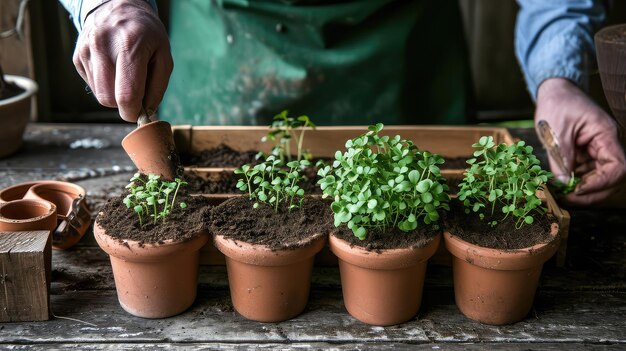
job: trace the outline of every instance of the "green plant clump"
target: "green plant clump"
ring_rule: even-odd
[[[163,220],[169,216],[174,208],[177,194],[181,186],[189,184],[177,178],[173,181],[167,181],[160,179],[160,176],[153,174],[148,174],[147,177],[136,172],[126,187],[130,192],[123,201],[127,208],[132,209],[138,216],[141,228],[148,223],[148,218],[152,218],[152,222],[156,224],[158,220]],[[180,202],[179,207],[184,209],[188,205],[184,202]]]
[[[274,155],[270,155],[264,162],[253,166],[249,165],[245,165],[235,170],[235,174],[241,175],[244,177],[238,180],[236,187],[243,192],[247,191],[250,199],[255,201],[253,207],[257,209],[260,203],[264,203],[273,207],[275,212],[279,212],[279,207],[281,203],[287,203],[289,212],[295,208],[300,208],[303,200],[304,190],[298,185],[304,178],[300,170],[310,165],[309,160],[290,161],[286,165]]]
[[[537,191],[543,189],[552,174],[540,168],[540,162],[533,153],[533,148],[521,141],[509,146],[505,144],[496,145],[491,136],[484,136],[479,139],[479,142],[472,145],[475,149],[473,158],[466,161],[471,166],[465,171],[463,181],[459,184],[460,189],[458,193],[459,200],[463,201],[466,213],[477,212],[482,220],[488,212],[492,217],[500,210],[504,215],[500,220],[495,219],[488,223],[494,227],[510,215],[516,216],[516,228],[521,228],[525,223],[531,225],[534,221],[533,214],[545,214],[548,210],[542,206],[542,201],[537,195]]]
[[[447,188],[438,166],[444,162],[443,157],[420,150],[409,140],[402,140],[400,136],[391,137],[378,135],[384,126],[381,123],[368,127],[368,132],[346,142],[347,152],[336,151],[334,165],[324,167],[317,172],[321,178],[318,182],[325,196],[334,198],[331,206],[334,214],[334,223],[337,227],[345,223],[359,239],[364,240],[369,229],[378,228],[384,231],[395,227],[406,232],[416,229],[421,223],[436,225],[442,210],[449,210]]]
[[[297,138],[297,162],[303,159],[312,160],[312,155],[303,149],[304,134],[307,128],[315,129],[316,125],[312,122],[308,116],[304,115],[295,118],[288,116],[288,111],[285,110],[274,117],[268,134],[261,139],[264,142],[270,140],[276,142],[271,153],[284,162],[292,161],[291,148],[291,138]]]

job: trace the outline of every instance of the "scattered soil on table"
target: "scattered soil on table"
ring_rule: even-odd
[[[531,225],[525,224],[519,229],[515,228],[516,218],[511,215],[505,220],[493,227],[488,224],[492,219],[486,216],[482,221],[477,214],[473,212],[466,214],[461,203],[457,201],[450,202],[451,211],[444,216],[444,221],[447,231],[466,241],[483,247],[508,250],[520,249],[530,247],[540,243],[545,243],[551,241],[550,230],[551,223],[555,221],[554,217],[550,215],[535,216],[535,221]],[[496,211],[496,216],[492,217],[499,220],[505,215],[500,211]]]
[[[256,156],[259,151],[237,151],[224,144],[220,144],[213,148],[204,150],[199,153],[182,155],[181,159],[184,165],[191,165],[201,167],[239,167],[245,164],[256,163]]]
[[[288,213],[286,204],[280,207],[278,212],[274,212],[274,208],[262,203],[255,209],[251,200],[243,196],[229,199],[212,210],[207,219],[210,230],[213,234],[220,234],[232,239],[254,244],[267,245],[271,250],[292,249],[305,246],[317,237],[326,235],[333,230],[332,215],[329,202],[318,198],[305,198],[300,209],[293,209]]]
[[[12,82],[4,81],[4,83],[0,83],[0,100],[8,99],[18,95],[26,91],[14,83]]]
[[[380,252],[386,249],[419,248],[426,246],[430,240],[442,231],[431,226],[419,228],[411,232],[405,232],[395,228],[384,231],[377,229],[372,229],[368,230],[367,237],[362,241],[354,235],[352,231],[344,225],[339,228],[334,228],[333,233],[335,236],[348,242],[352,247],[356,246],[364,249],[368,251]]]
[[[176,200],[177,202],[171,214],[164,220],[154,224],[150,221],[140,228],[138,216],[132,209],[128,209],[123,203],[124,196],[114,197],[107,202],[98,216],[97,221],[111,237],[121,240],[128,240],[139,241],[141,245],[146,244],[161,244],[170,239],[179,242],[190,240],[205,228],[203,220],[210,209],[207,199],[201,196],[195,197],[178,195]],[[187,208],[182,209],[177,205],[181,202],[187,203]]]

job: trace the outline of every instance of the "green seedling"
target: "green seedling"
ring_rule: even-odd
[[[288,116],[288,111],[285,110],[274,117],[268,134],[262,138],[263,142],[270,140],[276,142],[272,150],[272,154],[279,158],[281,161],[286,162],[292,161],[291,148],[291,138],[297,139],[297,162],[303,159],[312,160],[312,155],[307,151],[303,150],[304,135],[307,128],[315,129],[316,125],[312,122],[308,116],[303,115],[295,118]]]
[[[477,212],[482,220],[488,212],[492,217],[499,211],[504,214],[502,218],[493,220],[488,224],[495,226],[511,215],[517,218],[516,223],[516,228],[520,228],[525,224],[532,224],[534,220],[533,214],[543,215],[548,211],[542,204],[541,200],[537,195],[537,191],[544,189],[547,182],[552,176],[551,172],[544,171],[540,166],[540,162],[533,153],[533,148],[521,141],[509,146],[505,144],[496,145],[491,136],[483,136],[473,146],[475,150],[472,158],[466,161],[470,166],[464,173],[464,180],[459,184],[460,189],[458,193],[459,200],[463,201],[466,213]]]
[[[126,187],[130,192],[123,201],[127,208],[131,209],[137,214],[141,227],[148,223],[150,218],[152,218],[152,223],[156,224],[159,220],[163,220],[169,216],[174,208],[177,194],[181,186],[189,184],[177,178],[173,181],[167,181],[160,179],[160,176],[152,174],[145,176],[139,173],[135,173]],[[187,207],[186,202],[180,202],[179,207],[183,209]]]
[[[437,225],[442,210],[449,210],[448,201],[447,186],[438,166],[444,162],[443,158],[435,154],[420,150],[409,140],[404,140],[399,136],[391,137],[378,135],[385,127],[380,123],[368,128],[368,132],[346,142],[346,152],[337,151],[332,166],[326,166],[317,172],[321,178],[318,182],[323,192],[323,196],[334,198],[331,207],[334,214],[334,224],[338,227],[345,223],[359,239],[364,240],[369,229],[374,228],[385,230],[396,228],[406,232],[411,231],[422,225]]]
[[[279,207],[281,203],[287,203],[289,212],[295,208],[300,208],[302,204],[304,191],[299,185],[304,178],[300,171],[311,164],[308,160],[296,160],[288,162],[286,165],[274,155],[270,155],[264,162],[256,165],[245,165],[235,170],[235,174],[241,175],[243,178],[239,179],[236,187],[243,192],[247,192],[250,199],[255,201],[253,207],[257,208],[262,202],[273,207],[275,212],[279,212]]]
[[[555,178],[551,183],[551,185],[557,194],[562,195],[566,195],[574,191],[577,185],[581,182],[581,178],[575,176],[572,171],[569,181],[565,183]]]

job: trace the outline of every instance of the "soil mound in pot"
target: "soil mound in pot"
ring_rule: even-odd
[[[12,97],[16,96],[24,92],[26,90],[13,83],[3,80],[3,82],[0,82],[1,86],[0,87],[0,100],[8,99]]]
[[[483,247],[507,250],[512,250],[530,247],[540,243],[546,243],[553,239],[550,233],[550,226],[556,219],[550,215],[535,216],[534,222],[531,225],[525,224],[519,229],[515,229],[516,217],[509,215],[505,221],[500,221],[505,214],[496,208],[495,216],[485,216],[484,220],[480,219],[478,214],[471,212],[467,215],[464,211],[463,205],[457,201],[450,202],[450,212],[445,215],[445,222],[447,231],[467,242]],[[500,223],[494,227],[488,225],[491,220],[499,220]]]
[[[107,234],[116,239],[137,241],[141,244],[160,244],[167,240],[184,241],[194,238],[204,227],[203,220],[210,209],[207,199],[203,197],[177,196],[175,206],[172,212],[166,219],[155,224],[150,220],[141,228],[137,214],[132,209],[128,209],[122,202],[125,195],[110,199],[103,207],[97,218],[98,223],[106,230]],[[187,208],[182,209],[178,206],[181,201],[187,203]]]
[[[437,229],[432,226],[422,227],[410,232],[406,232],[402,231],[397,228],[392,228],[385,231],[376,228],[368,230],[366,239],[361,240],[354,235],[352,231],[344,225],[339,228],[334,228],[333,233],[335,236],[346,241],[352,246],[357,246],[369,251],[379,252],[386,249],[419,248],[426,246],[432,238],[441,233],[441,229]]]
[[[277,214],[272,207],[261,203],[257,209],[253,208],[254,201],[244,196],[229,199],[212,210],[208,219],[211,232],[223,235],[228,238],[253,244],[262,244],[273,250],[288,249],[304,246],[319,236],[326,235],[333,230],[332,213],[328,202],[319,198],[305,198],[301,209],[294,209],[289,213],[286,206],[280,207]]]

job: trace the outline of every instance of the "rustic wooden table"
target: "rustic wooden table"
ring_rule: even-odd
[[[423,306],[418,316],[408,323],[391,327],[368,326],[353,319],[343,307],[337,268],[315,268],[310,303],[303,315],[287,322],[266,324],[249,321],[235,313],[230,302],[225,267],[202,266],[197,302],[186,312],[173,318],[151,320],[134,317],[124,312],[118,304],[108,256],[99,249],[90,233],[76,246],[69,250],[53,253],[51,303],[55,318],[45,322],[0,324],[0,349],[133,349],[141,347],[152,349],[305,349],[460,350],[554,350],[626,350],[626,210],[573,210],[566,268],[556,268],[552,263],[546,266],[532,312],[526,319],[514,325],[497,327],[479,324],[464,317],[455,307],[450,267],[429,266],[425,288]],[[131,176],[134,168],[120,146],[120,140],[131,128],[117,125],[31,125],[27,131],[25,145],[19,154],[0,161],[0,187],[31,180],[44,179],[69,180],[86,187],[91,204],[98,206],[109,196],[118,192]],[[536,144],[531,130],[519,129],[511,132]]]

